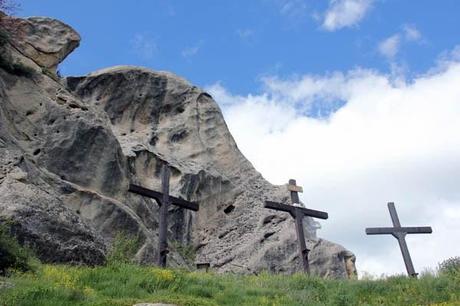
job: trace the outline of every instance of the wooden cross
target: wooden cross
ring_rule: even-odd
[[[161,171],[161,176],[162,192],[159,192],[142,187],[134,184],[130,184],[129,191],[143,196],[155,199],[160,206],[159,221],[159,230],[158,265],[162,267],[166,267],[167,255],[169,253],[167,241],[167,214],[169,205],[172,204],[187,209],[195,211],[199,211],[199,206],[196,202],[191,202],[175,197],[169,195],[169,190],[170,170],[167,165],[163,165]]]
[[[302,258],[303,267],[305,273],[310,273],[309,267],[308,256],[309,250],[306,245],[303,224],[303,220],[305,216],[308,216],[323,219],[328,219],[328,214],[325,212],[313,210],[298,206],[284,204],[270,201],[265,201],[264,207],[267,208],[287,212],[295,219],[296,227],[297,237],[299,244],[300,257]],[[296,185],[296,180],[290,178],[288,188],[291,194],[291,202],[294,204],[300,204],[298,192],[303,192],[302,187]]]
[[[376,235],[391,234],[398,240],[408,275],[416,278],[418,273],[416,273],[413,265],[407,245],[404,237],[408,234],[428,234],[432,233],[432,228],[428,226],[426,227],[401,227],[401,226],[395,207],[394,203],[388,202],[388,207],[392,221],[394,227],[388,227],[366,228],[366,235]]]

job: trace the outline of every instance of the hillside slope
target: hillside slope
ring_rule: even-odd
[[[80,43],[80,37],[71,27],[59,21],[41,17],[22,19],[3,16],[0,22],[3,31],[10,38],[2,40],[1,55],[3,62],[15,63],[16,70],[4,64],[0,70],[0,219],[12,221],[13,230],[21,242],[32,247],[42,261],[94,264],[102,264],[115,234],[121,231],[141,238],[142,244],[136,255],[138,262],[153,263],[156,255],[158,206],[152,201],[127,192],[129,182],[134,182],[153,189],[160,189],[159,170],[165,162],[172,167],[171,194],[200,203],[200,212],[194,213],[172,208],[169,220],[171,245],[170,266],[191,266],[180,251],[181,246],[193,247],[196,252],[195,260],[209,262],[219,272],[253,273],[263,270],[290,273],[301,270],[293,222],[286,214],[277,214],[263,208],[264,199],[288,202],[287,186],[273,186],[261,176],[241,153],[227,127],[219,107],[209,94],[170,73],[129,66],[114,67],[91,73],[86,76],[61,78],[56,75],[56,67]],[[343,247],[316,237],[316,222],[307,218],[306,223],[311,251],[312,271],[317,275],[343,278],[354,274],[354,255]]]

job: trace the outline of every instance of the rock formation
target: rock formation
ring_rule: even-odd
[[[287,214],[277,213],[263,208],[263,201],[267,199],[288,203],[289,196],[286,186],[273,186],[263,178],[240,152],[227,127],[219,107],[209,94],[170,73],[129,66],[112,67],[79,77],[58,78],[55,73],[56,66],[79,44],[79,35],[71,27],[57,20],[38,17],[21,19],[3,16],[1,24],[3,32],[9,32],[9,39],[2,44],[2,57],[36,71],[30,76],[21,76],[0,67],[0,220],[8,220],[21,243],[31,246],[42,261],[80,263],[94,265],[103,263],[116,233],[120,231],[141,237],[142,245],[135,256],[140,263],[153,263],[156,255],[158,205],[154,201],[127,192],[130,181],[160,191],[159,171],[165,162],[172,167],[171,194],[199,202],[200,210],[196,213],[171,207],[169,235],[171,250],[169,264],[173,266],[193,266],[182,253],[183,246],[194,248],[197,262],[208,262],[219,272],[255,273],[262,270],[289,273],[301,270],[293,221]],[[343,278],[354,273],[354,255],[339,245],[315,237],[316,223],[308,218],[307,225],[310,239],[312,271],[317,275]]]

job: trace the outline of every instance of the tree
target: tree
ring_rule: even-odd
[[[6,14],[11,14],[15,12],[19,8],[19,4],[16,2],[12,0],[0,0],[0,11]]]

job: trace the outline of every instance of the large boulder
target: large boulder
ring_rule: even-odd
[[[58,20],[45,17],[32,17],[24,19],[8,16],[0,16],[1,20],[1,26],[10,34],[12,45],[25,56],[34,61],[40,67],[55,71],[58,64],[64,60],[73,50],[79,46],[80,40],[79,34],[72,28],[66,24]]]
[[[263,270],[285,273],[300,271],[301,267],[293,222],[289,215],[264,209],[263,202],[267,199],[287,203],[290,197],[286,186],[273,186],[262,177],[241,153],[227,127],[218,105],[209,94],[170,73],[129,66],[119,66],[90,73],[86,76],[70,77],[58,82],[48,74],[37,73],[32,77],[20,77],[0,69],[0,218],[12,220],[19,239],[34,248],[43,261],[95,264],[102,263],[115,235],[120,231],[140,237],[142,243],[136,255],[138,262],[151,263],[156,261],[158,205],[153,201],[128,192],[129,183],[136,183],[156,190],[160,189],[160,169],[164,163],[171,167],[171,194],[200,203],[200,210],[196,213],[172,207],[169,216],[170,266],[193,266],[193,261],[208,262],[218,272],[256,273]],[[25,63],[53,68],[78,44],[79,38],[75,31],[61,22],[44,18],[30,18],[20,22],[27,29],[33,26],[33,31],[25,31],[21,41],[13,43]],[[306,217],[305,225],[311,251],[312,269],[316,274],[329,277],[346,277],[354,267],[351,253],[338,245],[316,238],[317,223]],[[189,253],[190,248],[196,253],[191,261]]]

